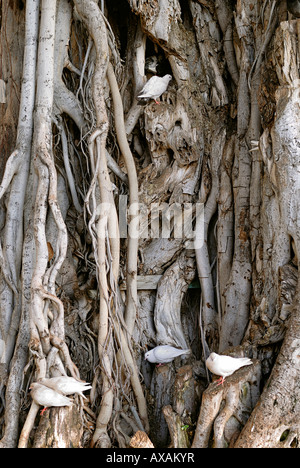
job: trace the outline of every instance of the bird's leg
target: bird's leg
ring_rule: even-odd
[[[164,365],[163,363],[160,363],[156,365],[156,367],[160,367]]]
[[[160,105],[160,102],[155,99],[154,99],[156,104],[159,105]]]
[[[45,407],[44,407],[42,411],[40,412],[40,416],[43,416],[45,411],[49,408]]]
[[[223,384],[225,380],[222,376],[215,382],[217,382],[217,386],[223,385]]]

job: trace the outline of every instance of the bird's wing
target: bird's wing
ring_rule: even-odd
[[[52,389],[45,386],[41,386],[36,389],[35,390],[33,394],[33,399],[39,404],[47,407],[56,406],[70,406],[71,402],[68,398],[63,395],[58,393]]]
[[[58,384],[57,389],[61,392],[67,395],[69,395],[77,393],[91,389],[92,387],[89,385],[84,384],[77,381],[73,382],[67,382]]]
[[[159,97],[167,88],[168,83],[162,78],[160,77],[154,76],[147,82],[143,89],[139,94],[138,97],[150,97],[157,96]]]
[[[157,360],[162,362],[167,359],[172,359],[182,354],[189,352],[189,350],[187,350],[177,349],[171,346],[165,345],[167,346],[161,346],[154,350],[154,353]]]
[[[153,77],[149,79],[139,94],[139,95],[144,94],[148,94],[152,92],[153,88],[157,87],[159,84],[161,80],[161,78],[156,76],[153,76]]]
[[[217,361],[218,368],[220,372],[220,375],[224,375],[227,374],[229,375],[233,373],[238,369],[243,366],[252,364],[251,360],[247,358],[234,358],[230,356],[224,356],[222,355],[218,357],[218,363]]]
[[[61,376],[50,379],[56,382],[58,382],[62,384],[71,384],[78,385],[81,387],[87,386],[91,384],[88,383],[80,380],[78,380],[72,377],[66,376]]]
[[[47,388],[51,389],[62,394],[66,392],[63,392],[63,384],[61,380],[62,377],[56,377],[54,378],[48,378],[50,379],[45,378],[41,380],[41,384]]]
[[[64,395],[61,394],[51,389],[47,389],[49,390],[49,393],[50,401],[52,401],[52,406],[69,406],[72,404],[71,400]],[[50,403],[49,406],[51,406]]]
[[[42,382],[46,386],[64,394],[70,394],[83,391],[88,390],[92,388],[90,384],[86,382],[79,381],[72,377],[64,376],[55,377],[50,379],[43,379]]]
[[[57,395],[53,401],[53,405],[54,407],[56,403],[57,406],[70,406],[72,405],[72,401],[70,399],[63,395],[57,394]]]

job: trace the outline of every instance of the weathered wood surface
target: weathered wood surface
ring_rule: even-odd
[[[130,447],[133,448],[154,448],[154,446],[153,444],[146,433],[142,431],[137,431],[130,441]]]
[[[140,290],[156,290],[159,282],[162,277],[162,275],[138,275],[137,278],[137,289]],[[120,290],[126,290],[126,282],[122,282],[120,285]]]

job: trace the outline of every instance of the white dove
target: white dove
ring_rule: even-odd
[[[39,381],[39,382],[48,387],[64,395],[78,394],[82,396],[82,397],[86,399],[82,392],[90,389],[93,387],[88,383],[79,381],[72,377],[64,376],[57,376],[59,377],[48,378],[50,379],[44,378]]]
[[[221,376],[218,380],[218,385],[223,385],[225,377],[232,375],[235,371],[242,367],[250,365],[254,363],[248,358],[236,358],[224,355],[219,355],[213,352],[210,355],[206,361],[206,366],[213,374]]]
[[[139,98],[137,99],[147,100],[154,99],[157,104],[159,104],[160,103],[156,100],[167,90],[167,88],[172,77],[172,76],[168,74],[163,77],[154,76],[149,79],[137,97]]]
[[[72,401],[68,398],[62,394],[58,393],[52,389],[41,384],[37,382],[36,383],[32,383],[30,387],[31,391],[31,396],[35,403],[44,407],[41,413],[41,416],[47,408],[51,407],[55,407],[72,406]]]
[[[191,351],[188,349],[178,349],[169,345],[160,345],[162,346],[158,346],[151,350],[145,353],[145,359],[152,363],[159,363],[159,365],[161,365],[172,362],[175,358],[181,355],[190,353]]]

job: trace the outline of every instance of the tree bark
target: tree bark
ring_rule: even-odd
[[[168,447],[269,447],[299,447],[299,265],[300,240],[299,235],[299,20],[285,1],[207,0],[109,0],[12,1],[2,0],[0,7],[0,128],[0,447]],[[39,418],[39,406],[32,401],[29,390],[31,382],[60,375],[68,375],[93,384],[86,400],[75,397],[72,408],[50,408]],[[211,351],[238,357],[249,356],[254,363],[227,377],[223,386],[217,386],[204,364]],[[164,344],[189,349],[190,353],[158,368],[143,359],[146,350]],[[173,78],[157,104],[153,99],[143,104],[136,98],[147,80],[170,73]]]

